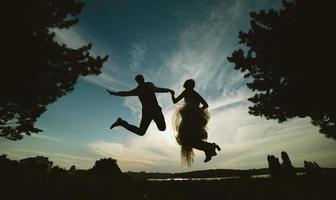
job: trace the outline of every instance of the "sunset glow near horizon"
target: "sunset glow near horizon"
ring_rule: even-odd
[[[19,141],[10,141],[0,137],[0,151],[13,160],[38,155],[46,156],[57,165],[67,168],[74,164],[81,169],[91,168],[96,160],[106,157],[116,159],[122,171],[175,172],[222,168],[229,169],[267,168],[266,156],[270,154],[280,157],[280,151],[287,151],[295,167],[302,167],[304,160],[315,161],[322,167],[336,167],[336,148],[335,141],[327,138],[318,132],[318,128],[312,125],[309,118],[295,118],[283,123],[249,115],[248,108],[251,104],[246,100],[254,94],[246,87],[247,81],[239,71],[234,70],[233,64],[227,61],[227,57],[236,49],[241,47],[238,42],[238,32],[249,30],[249,12],[264,9],[280,9],[281,0],[256,0],[252,1],[236,0],[139,1],[125,0],[101,1],[87,1],[82,11],[79,24],[68,30],[55,30],[57,41],[64,43],[71,47],[78,47],[89,42],[93,44],[92,54],[97,55],[109,55],[109,60],[104,64],[101,75],[80,78],[75,86],[75,90],[48,107],[47,111],[39,119],[36,126],[44,131],[25,138]],[[180,168],[180,149],[175,140],[172,128],[172,116],[176,107],[171,101],[170,94],[161,93],[156,95],[165,115],[167,129],[161,133],[152,122],[145,136],[141,137],[120,128],[109,130],[110,125],[120,116],[132,124],[139,125],[141,116],[141,105],[136,97],[123,97],[109,96],[105,90],[130,90],[136,87],[134,76],[142,73],[146,80],[152,82],[159,87],[171,88],[179,95],[183,89],[184,80],[192,78],[196,81],[196,90],[208,101],[211,118],[208,125],[209,135],[208,142],[215,142],[221,146],[222,151],[208,163],[203,163],[204,157],[203,152],[195,151],[195,161],[191,168]]]

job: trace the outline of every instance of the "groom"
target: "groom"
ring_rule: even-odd
[[[149,82],[145,82],[143,75],[136,75],[135,79],[138,85],[135,89],[128,91],[123,91],[115,92],[108,90],[107,91],[110,95],[121,96],[138,96],[139,99],[142,105],[142,117],[140,127],[137,127],[128,123],[128,122],[120,118],[119,118],[111,125],[110,129],[111,129],[117,126],[121,126],[130,131],[142,137],[146,132],[152,120],[156,123],[157,127],[160,131],[164,131],[166,128],[165,120],[162,112],[162,108],[159,105],[156,98],[155,93],[164,93],[173,92],[172,90],[164,88],[160,88],[156,87],[153,83]]]

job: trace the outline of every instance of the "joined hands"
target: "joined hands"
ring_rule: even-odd
[[[173,90],[172,90],[168,91],[170,92],[173,97],[175,93]]]

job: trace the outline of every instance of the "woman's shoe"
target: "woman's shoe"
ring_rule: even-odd
[[[110,129],[113,129],[114,127],[122,125],[123,121],[120,117],[110,126]]]
[[[216,150],[220,151],[221,149],[217,144],[213,143],[211,144],[213,145],[211,145],[209,150],[206,152],[205,151],[206,157],[204,161],[205,162],[207,162],[211,160],[212,156],[216,156],[217,155]]]
[[[207,162],[211,160],[211,157],[214,155],[209,154],[209,152],[204,153],[206,154],[206,158],[205,158],[204,162]]]
[[[215,143],[213,143],[213,144],[216,150],[217,149],[219,151],[222,149]]]
[[[211,150],[213,156],[216,156],[217,155],[216,148],[219,152],[221,149],[216,143],[212,143]]]

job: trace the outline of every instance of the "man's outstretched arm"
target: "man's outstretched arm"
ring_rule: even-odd
[[[136,96],[137,94],[136,95],[136,91],[134,88],[133,90],[127,91],[122,91],[116,92],[109,90],[106,91],[111,95],[118,96]]]
[[[155,92],[162,93],[167,93],[172,92],[172,90],[167,88],[160,88],[153,85]]]
[[[155,92],[162,93],[168,93],[172,91],[171,89],[165,88],[159,88],[157,87],[155,91]]]

